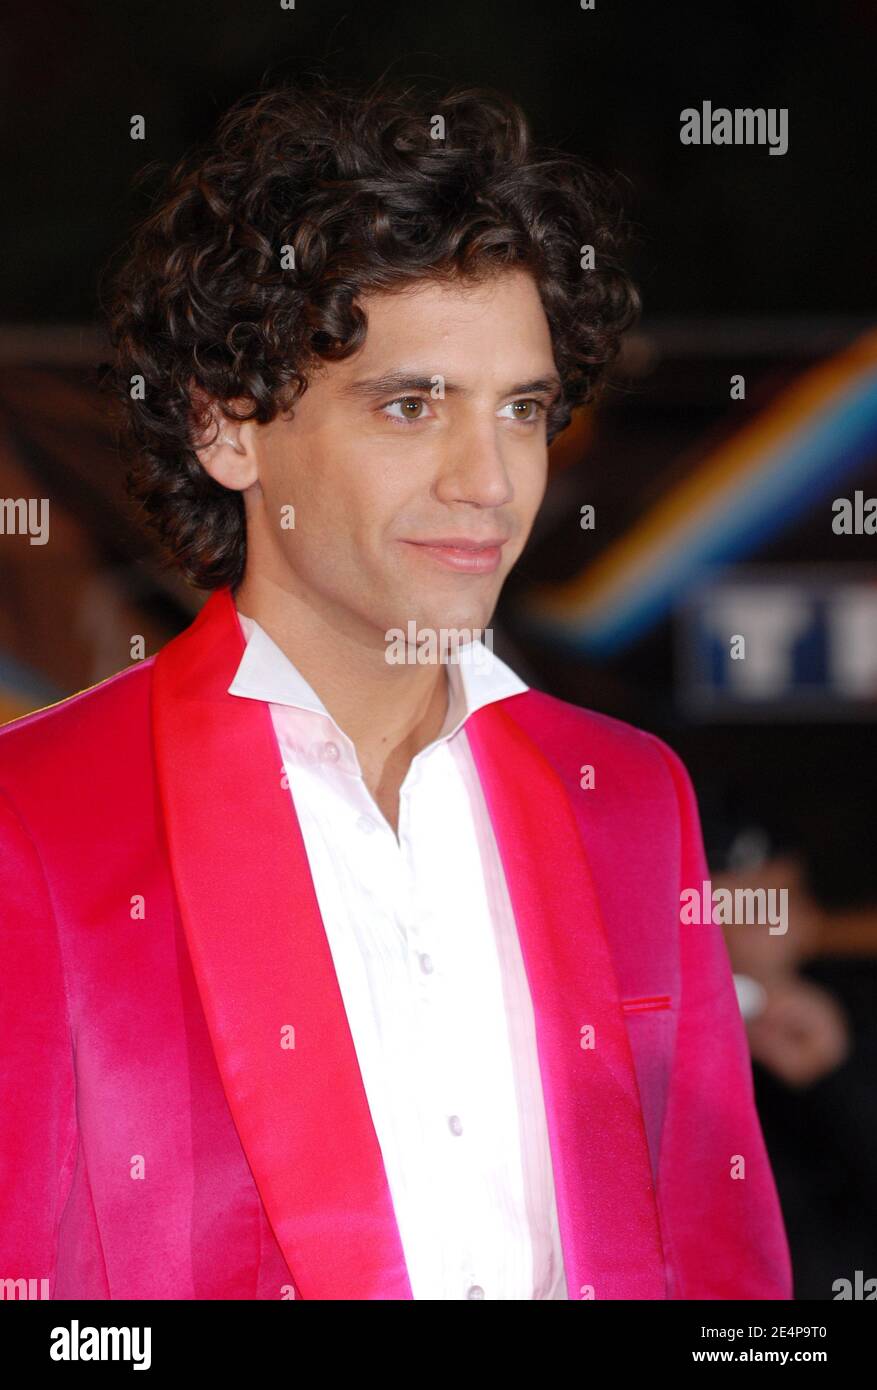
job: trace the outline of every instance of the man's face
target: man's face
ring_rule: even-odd
[[[532,277],[510,270],[476,286],[420,282],[410,290],[362,296],[369,327],[363,347],[343,362],[326,364],[313,376],[291,415],[253,429],[259,481],[245,493],[249,544],[248,566],[264,567],[273,583],[304,598],[337,630],[382,644],[389,628],[482,628],[488,625],[505,578],[522,551],[544,493],[547,473],[546,410],[560,390],[547,321]],[[294,529],[282,524],[283,508],[294,507]]]

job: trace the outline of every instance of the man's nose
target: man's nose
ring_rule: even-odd
[[[512,501],[514,490],[496,427],[480,422],[456,431],[448,438],[434,488],[437,498],[444,503],[463,502],[482,507],[497,507]]]

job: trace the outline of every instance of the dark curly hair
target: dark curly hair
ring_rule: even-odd
[[[240,583],[247,555],[243,496],[212,481],[192,447],[204,438],[211,399],[231,418],[268,422],[306,389],[309,365],[345,357],[362,344],[368,326],[357,296],[425,278],[480,278],[507,268],[524,267],[535,277],[549,325],[564,392],[548,418],[548,440],[568,425],[572,408],[592,400],[641,302],[618,258],[627,229],[611,180],[566,153],[534,147],[526,116],[516,102],[491,88],[456,89],[438,99],[405,87],[335,88],[319,77],[306,85],[271,87],[239,100],[222,118],[212,141],[189,152],[173,167],[152,211],[136,230],[103,294],[113,360],[101,366],[101,382],[120,407],[124,441],[133,459],[127,486],[167,551],[193,584],[208,589]],[[594,269],[582,269],[581,247],[594,247]],[[283,269],[281,252],[294,247],[294,269]],[[241,396],[253,405],[237,414],[229,402]]]

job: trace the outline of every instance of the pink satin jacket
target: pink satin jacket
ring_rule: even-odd
[[[410,1299],[412,1295],[386,1176],[268,707],[226,693],[244,649],[230,589],[213,593],[195,622],[155,656],[74,697],[0,729],[0,1279],[43,1279],[55,1299]],[[506,874],[532,995],[567,1280],[570,1299],[790,1299],[789,1249],[754,1103],[749,1055],[720,926],[680,926],[680,891],[707,879],[696,807],[683,765],[661,741],[626,725],[531,690],[483,707],[466,725]],[[582,790],[581,768],[595,767],[595,787]]]

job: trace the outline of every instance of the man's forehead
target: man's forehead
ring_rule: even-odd
[[[427,278],[382,290],[364,292],[357,297],[371,324],[393,321],[394,326],[409,325],[413,331],[423,327],[425,319],[463,323],[477,323],[492,311],[523,317],[531,314],[536,320],[544,316],[536,283],[529,272],[519,269],[511,269],[474,279],[453,278],[436,280]]]
[[[401,290],[362,295],[360,301],[368,322],[364,343],[353,355],[333,364],[332,377],[341,388],[360,380],[393,375],[429,376],[494,375],[511,378],[545,376],[556,371],[548,325],[534,281],[520,272],[510,272],[489,281],[472,284],[420,282]]]

